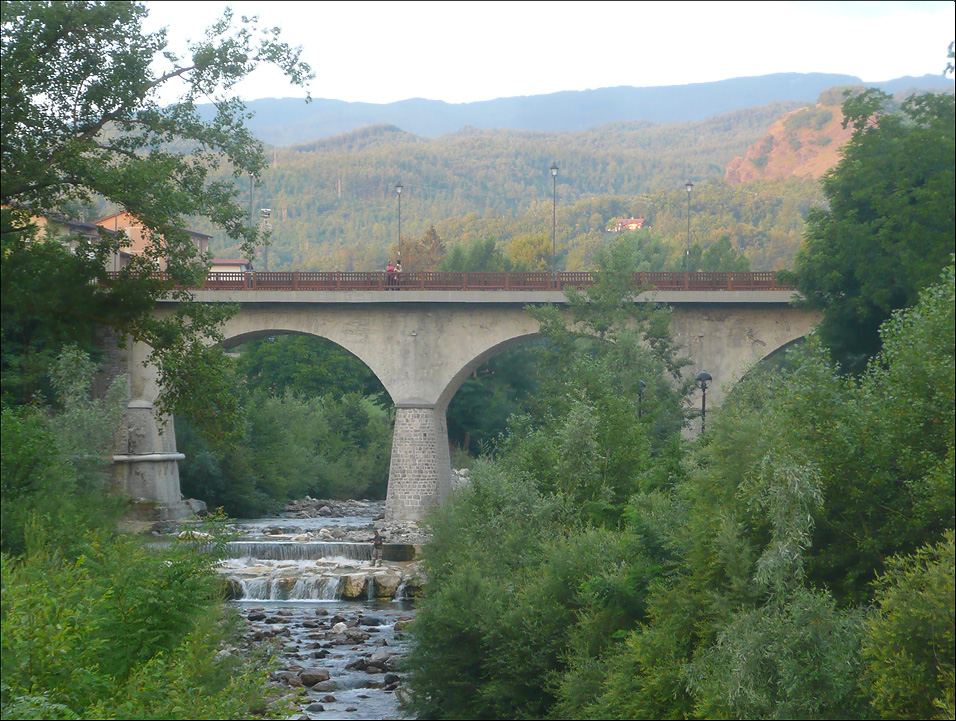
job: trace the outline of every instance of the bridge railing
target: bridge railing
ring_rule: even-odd
[[[364,291],[373,290],[404,291],[415,290],[438,291],[493,291],[510,290],[533,291],[561,290],[571,287],[587,287],[594,284],[595,278],[590,272],[563,272],[555,274],[544,272],[518,273],[494,272],[447,272],[427,271],[402,273],[389,277],[385,272],[369,271],[258,271],[254,272],[210,272],[200,289],[215,291],[245,290],[304,291]],[[640,272],[634,274],[634,289],[672,291],[767,290],[792,290],[792,286],[778,283],[772,271],[758,272]]]

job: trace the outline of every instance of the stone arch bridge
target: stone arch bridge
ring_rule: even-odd
[[[559,290],[454,290],[375,287],[363,290],[284,290],[252,289],[246,281],[242,287],[198,290],[194,294],[198,302],[238,304],[240,310],[224,325],[225,348],[277,333],[307,334],[329,339],[359,357],[383,383],[396,408],[386,507],[387,520],[419,520],[431,505],[441,501],[450,490],[451,476],[445,410],[463,381],[482,363],[505,348],[538,335],[538,325],[524,310],[525,304],[565,303],[565,294]],[[715,380],[708,394],[708,407],[717,406],[750,366],[806,335],[819,318],[813,312],[791,306],[792,290],[769,289],[657,290],[636,294],[634,302],[658,302],[672,307],[672,335],[693,364],[683,370],[691,376],[706,369]],[[141,344],[130,344],[119,362],[131,376],[126,425],[114,457],[117,485],[163,518],[177,518],[190,513],[180,494],[178,462],[184,458],[176,449],[172,420],[162,425],[153,405],[158,393],[155,370],[142,364],[149,350]],[[173,304],[161,302],[156,313],[169,312]]]

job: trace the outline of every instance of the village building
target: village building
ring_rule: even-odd
[[[240,272],[250,272],[254,269],[252,262],[246,259],[213,259],[211,262],[210,274],[215,273]]]
[[[644,216],[637,218],[623,218],[617,221],[613,229],[613,232],[634,231],[643,228],[645,221]]]
[[[129,245],[122,249],[110,262],[110,270],[119,270],[123,268],[131,257],[144,254],[150,241],[147,229],[133,216],[125,211],[121,211],[96,220],[95,225],[110,231],[116,232],[121,230],[125,232],[129,240]],[[200,254],[208,253],[208,245],[212,236],[190,229],[186,229]],[[160,261],[161,268],[165,268],[165,263]]]

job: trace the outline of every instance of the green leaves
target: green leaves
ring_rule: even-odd
[[[191,303],[191,296],[183,290],[205,277],[206,264],[186,230],[196,217],[206,217],[251,256],[260,237],[248,223],[234,184],[214,175],[221,165],[234,176],[258,176],[264,165],[261,145],[245,127],[245,106],[227,93],[240,79],[263,63],[278,64],[296,84],[309,81],[312,71],[299,61],[300,50],[282,44],[275,29],[259,31],[251,19],[235,20],[229,10],[182,61],[165,52],[165,32],[144,33],[145,6],[134,2],[78,2],[4,2],[2,12],[2,131],[3,165],[2,203],[3,275],[4,391],[8,389],[6,368],[51,345],[53,354],[65,340],[88,344],[92,327],[109,326],[120,334],[149,344],[165,385],[158,403],[162,411],[190,412],[197,421],[222,420],[221,435],[234,434],[235,408],[224,388],[209,385],[223,364],[206,348],[225,314]],[[108,276],[106,260],[125,246],[126,236],[102,234],[96,242],[83,244],[72,254],[55,239],[38,243],[30,217],[73,212],[78,204],[105,201],[131,214],[142,225],[149,242],[145,252],[130,259],[118,276]],[[173,316],[162,319],[150,315],[158,298],[169,295],[181,303]],[[159,90],[177,82],[184,88],[179,102],[160,108]],[[213,97],[217,112],[211,121],[203,120],[194,103]],[[214,372],[200,383],[196,374]]]
[[[891,559],[885,574],[880,577],[877,589],[878,612],[867,622],[863,654],[868,663],[865,679],[871,685],[875,708],[886,718],[945,718],[952,714],[954,703],[954,663],[956,659],[956,627],[953,608],[955,568],[954,563],[954,533],[950,529],[939,542],[922,548],[913,555]]]
[[[20,560],[3,555],[2,709],[4,718],[248,718],[253,709],[262,710],[273,693],[267,685],[268,661],[259,658],[243,659],[221,648],[232,640],[227,611],[218,605],[219,590],[215,555],[199,551],[192,542],[178,543],[166,550],[149,549],[136,538],[91,534],[77,539],[83,554],[74,559],[65,558],[50,545],[41,543]]]
[[[823,186],[830,206],[828,210],[817,210],[809,214],[805,241],[797,256],[797,285],[812,306],[825,310],[820,335],[835,357],[848,370],[861,373],[867,360],[879,350],[878,326],[896,310],[913,304],[921,290],[934,282],[956,248],[956,180],[953,160],[956,155],[956,123],[953,94],[919,94],[904,101],[897,113],[882,110],[889,97],[873,89],[848,99],[843,112],[856,131],[843,150],[842,162],[825,176]]]

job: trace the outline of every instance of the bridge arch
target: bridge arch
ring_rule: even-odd
[[[241,309],[222,327],[226,346],[243,340],[288,332],[326,338],[359,358],[383,384],[396,408],[386,510],[388,521],[415,521],[450,492],[451,480],[445,413],[448,403],[472,371],[500,351],[538,335],[539,325],[524,309],[525,303],[563,303],[564,295],[556,292],[458,291],[387,292],[197,291],[197,301],[238,303]],[[701,370],[709,371],[716,381],[708,393],[708,407],[716,406],[753,363],[795,339],[806,335],[817,319],[813,313],[791,307],[789,291],[658,292],[637,298],[671,305],[673,337],[693,363],[684,370],[691,377]],[[173,506],[179,499],[178,477],[169,480],[176,469],[175,437],[148,427],[140,442],[130,444],[122,462],[135,463],[140,481],[126,486],[130,494]],[[154,370],[142,366],[147,351],[132,344],[128,362],[132,390],[128,418],[130,436],[137,426],[157,426],[152,405],[158,392]],[[150,458],[160,459],[166,466],[149,468]],[[167,312],[169,307],[161,304],[157,313]]]

